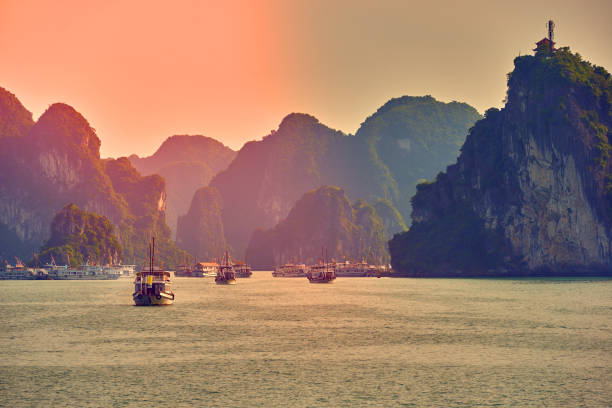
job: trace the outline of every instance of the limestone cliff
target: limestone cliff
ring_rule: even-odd
[[[431,177],[455,160],[459,145],[464,141],[469,127],[480,117],[474,109],[465,104],[454,102],[446,104],[429,97],[405,97],[392,99],[364,122],[354,137],[329,128],[310,115],[293,113],[284,118],[276,131],[258,141],[246,143],[227,170],[217,175],[210,183],[220,191],[224,202],[223,221],[228,242],[240,255],[244,251],[253,231],[258,227],[271,228],[287,216],[290,210],[303,194],[322,185],[340,186],[351,200],[362,198],[371,203],[382,197],[406,216],[410,209],[409,199],[419,178]],[[397,232],[406,227],[403,222],[393,231]],[[394,213],[387,222],[393,223]]]
[[[253,234],[247,250],[247,261],[255,268],[266,269],[289,262],[315,263],[321,256],[322,247],[326,248],[328,258],[358,260],[364,259],[370,262],[383,263],[388,261],[388,253],[386,249],[386,233],[382,221],[373,207],[359,199],[353,206],[344,191],[338,187],[324,186],[304,195],[298,200],[285,219],[273,228],[268,230],[258,229]]]
[[[227,245],[225,238],[222,220],[222,199],[218,191],[213,187],[204,187],[195,192],[188,213],[179,217],[178,221],[177,238],[177,245],[201,259],[205,259],[220,258]]]
[[[258,227],[271,228],[287,216],[292,207],[303,194],[325,184],[341,186],[352,199],[362,197],[373,200],[377,197],[384,197],[393,201],[398,197],[397,187],[388,170],[382,163],[376,161],[366,145],[355,138],[329,128],[310,115],[293,113],[284,118],[278,129],[259,141],[245,144],[227,170],[219,174],[211,181],[211,185],[219,190],[224,201],[223,222],[227,239],[238,255],[243,254],[253,231]]]
[[[16,97],[16,96],[4,88],[0,87],[0,138],[11,137],[21,137],[27,133],[34,124],[31,113],[26,109]]]
[[[121,247],[118,240],[114,234],[114,228],[111,222],[105,217],[83,211],[73,204],[69,204],[55,215],[51,224],[51,235],[33,262],[34,266],[50,263],[53,259],[57,264],[68,264],[77,267],[88,261],[99,265],[114,264],[121,260]]]
[[[395,237],[390,243],[392,263],[398,273],[415,276],[495,276],[504,275],[612,273],[612,163],[610,159],[612,131],[612,80],[604,68],[594,66],[564,48],[551,53],[540,49],[535,56],[516,57],[514,70],[509,76],[507,102],[502,110],[491,109],[469,134],[456,164],[448,167],[446,173],[439,174],[435,182],[420,184],[413,199],[412,226],[410,231]]]
[[[166,211],[167,221],[173,233],[176,234],[178,217],[186,213],[196,190],[207,185],[215,174],[227,168],[237,153],[214,139],[199,135],[176,135],[166,139],[156,152],[151,156],[141,158],[135,155],[128,157],[131,163],[142,175],[149,175],[158,174],[165,179],[167,191],[167,202]]]
[[[454,102],[446,103],[438,101],[430,96],[419,97],[403,96],[404,97],[391,99],[363,122],[357,132],[356,137],[365,142],[378,160],[387,166],[398,185],[400,195],[396,206],[407,220],[410,213],[410,199],[415,193],[415,187],[419,179],[433,179],[437,173],[456,161],[460,147],[464,142],[468,131],[481,116],[474,108],[465,103]]]
[[[10,258],[16,255],[28,260],[49,237],[51,223],[54,216],[69,203],[73,203],[84,211],[105,216],[112,222],[123,249],[123,257],[128,261],[146,259],[146,248],[150,235],[156,235],[167,252],[166,263],[182,257],[182,252],[169,240],[170,233],[165,223],[165,188],[163,179],[157,175],[143,179],[127,160],[101,160],[99,154],[100,140],[85,118],[69,105],[58,103],[50,106],[32,127],[11,126],[12,129],[24,129],[25,133],[0,138],[0,242],[13,242],[14,245],[0,247],[0,258]],[[6,98],[0,98],[0,111],[6,111]],[[21,120],[19,115],[8,120]]]

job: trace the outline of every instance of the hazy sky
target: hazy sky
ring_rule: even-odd
[[[483,111],[492,106],[500,107],[506,91],[506,76],[516,55],[530,53],[535,42],[546,35],[545,22],[552,17],[557,24],[556,38],[559,46],[569,46],[588,60],[612,71],[612,1],[339,1],[330,0],[318,1],[188,1],[0,0],[0,85],[15,94],[37,119],[52,102],[67,102],[87,118],[102,141],[102,156],[149,155],[172,134],[202,134],[215,138],[237,150],[245,141],[263,138],[290,112],[308,112],[330,127],[354,134],[363,120],[391,97],[430,94],[441,101],[464,101]]]

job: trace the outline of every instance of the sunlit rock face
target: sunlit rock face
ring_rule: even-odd
[[[520,57],[515,60],[515,69],[509,78],[508,102],[501,111],[492,109],[470,132],[457,163],[451,166],[431,184],[421,184],[413,200],[412,229],[396,238],[390,243],[393,266],[404,275],[443,276],[612,273],[612,182],[610,153],[612,88],[610,76],[604,69],[588,64],[567,49],[561,49],[552,56],[541,55]]]
[[[7,132],[0,136],[0,258],[12,259],[15,255],[29,260],[49,236],[51,222],[56,213],[70,203],[74,203],[84,211],[105,216],[114,224],[116,233],[122,243],[124,257],[132,261],[146,257],[146,248],[150,236],[156,235],[160,243],[177,259],[177,250],[170,241],[164,215],[166,200],[164,180],[158,175],[142,177],[131,165],[127,159],[100,160],[100,140],[85,118],[69,105],[59,103],[51,105],[35,123],[28,124],[23,118],[32,117],[27,111],[17,112],[15,98],[0,91],[0,112],[13,111],[11,118],[1,118],[0,131]]]

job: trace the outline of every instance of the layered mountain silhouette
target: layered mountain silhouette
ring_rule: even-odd
[[[214,175],[227,168],[236,155],[234,151],[214,139],[199,135],[176,135],[167,139],[152,156],[140,158],[136,155],[131,155],[129,159],[133,166],[143,175],[159,174],[166,180],[167,196],[166,215],[168,224],[174,234],[176,233],[178,216],[186,213],[196,190],[209,184]]]
[[[391,100],[363,123],[356,136],[348,135],[321,124],[315,117],[305,114],[293,113],[284,118],[278,128],[262,140],[245,144],[229,167],[215,176],[210,184],[219,191],[223,202],[222,221],[227,241],[238,254],[243,254],[254,230],[258,228],[269,229],[283,220],[300,197],[305,193],[324,185],[340,186],[351,200],[363,199],[373,204],[380,198],[403,214],[409,214],[409,198],[419,178],[432,178],[447,165],[455,161],[459,145],[473,123],[481,117],[468,105],[454,102],[446,104],[428,97],[405,97]]]

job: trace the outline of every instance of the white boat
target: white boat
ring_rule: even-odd
[[[308,268],[305,264],[289,264],[291,263],[276,267],[272,274],[275,277],[306,277],[307,272]]]

